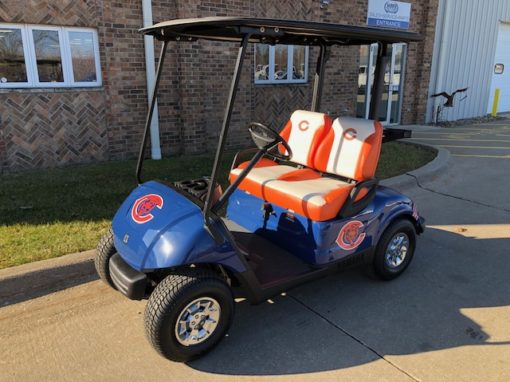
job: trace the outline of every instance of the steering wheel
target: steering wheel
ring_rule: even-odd
[[[291,160],[292,154],[292,150],[286,141],[274,130],[258,122],[252,122],[249,126],[249,131],[255,144],[260,150],[264,150],[272,156],[285,161]],[[283,154],[279,149],[279,145],[282,145],[284,149]]]

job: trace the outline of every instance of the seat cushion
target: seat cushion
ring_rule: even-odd
[[[268,158],[265,158],[263,157],[256,163],[254,167],[263,167],[276,166],[279,164],[278,163]],[[243,169],[247,167],[250,161],[246,161],[242,163],[236,168],[240,169]]]
[[[318,172],[308,169],[297,169],[291,166],[279,165],[254,168],[241,183],[239,188],[266,201],[287,209],[315,221],[325,221],[335,218],[355,185],[339,180],[321,176]],[[235,179],[242,169],[234,169],[231,173],[231,182]]]
[[[285,165],[257,166],[257,164],[249,173],[247,177],[243,181],[240,186],[240,188],[253,194],[253,187],[262,187],[265,182],[276,179],[283,175],[298,170],[294,167]],[[242,171],[243,167],[240,166],[235,169],[233,169],[230,173],[229,179],[231,183],[234,182],[237,177]],[[245,187],[251,184],[255,185],[252,187]]]

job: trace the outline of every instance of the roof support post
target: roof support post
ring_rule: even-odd
[[[267,150],[259,150],[252,158],[248,164],[244,169],[244,170],[228,188],[224,192],[215,204],[211,208],[211,212],[215,213],[220,209],[245,178],[248,174],[265,154],[266,154]]]
[[[316,71],[314,78],[313,94],[312,98],[311,111],[318,111],[320,107],[323,85],[324,75],[325,69],[325,65],[328,58],[328,47],[323,42],[320,46],[320,50],[319,55],[317,60]]]
[[[203,209],[205,224],[208,228],[209,225],[209,217],[212,201],[212,197],[214,192],[218,169],[221,162],[228,132],[235,99],[237,93],[239,81],[241,76],[243,62],[250,36],[249,34],[244,34],[241,44],[239,48],[232,81],[228,97],[221,130],[219,137],[219,142],[215,157],[209,186],[206,199]]]
[[[379,43],[378,52],[376,63],[376,70],[373,87],[372,95],[370,100],[369,119],[378,120],[379,118],[380,105],[382,101],[382,95],[384,84],[384,80],[386,68],[388,64],[390,57],[388,54],[387,43]]]
[[[159,83],[161,78],[162,68],[167,49],[168,41],[164,41],[162,45],[161,51],[157,68],[156,78],[149,108],[146,119],[144,131],[139,153],[137,165],[136,170],[136,177],[138,184],[142,184],[141,177],[141,173],[147,141],[148,136],[157,99],[157,92],[159,87]]]

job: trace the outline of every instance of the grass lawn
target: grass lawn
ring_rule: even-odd
[[[94,248],[99,238],[107,228],[115,212],[123,200],[136,185],[134,173],[136,161],[114,161],[98,164],[71,166],[64,168],[26,172],[18,174],[0,176],[0,269],[12,266]],[[171,181],[176,180],[190,179],[210,174],[212,163],[212,155],[170,158],[160,161],[147,161],[144,170],[144,179],[164,178]],[[383,147],[377,175],[381,179],[391,177],[421,166],[433,159],[435,154],[430,151],[398,143],[387,143]],[[234,153],[227,153],[221,167],[221,182],[225,187],[227,180],[227,175]]]

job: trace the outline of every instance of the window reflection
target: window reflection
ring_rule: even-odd
[[[365,118],[366,110],[366,91],[368,76],[369,60],[369,56],[370,46],[366,45],[361,45],[359,53],[359,63],[360,63],[358,75],[358,85],[357,100],[356,117],[361,118]]]
[[[275,45],[275,67],[274,80],[282,80],[287,79],[287,75],[288,53],[288,49],[286,45]]]
[[[27,82],[27,74],[24,55],[22,36],[20,29],[6,28],[0,28],[0,80],[2,83],[13,82]]]
[[[64,82],[63,74],[59,35],[57,31],[43,30],[39,30],[33,29],[33,38],[34,42],[39,82]]]
[[[256,53],[255,62],[256,66],[255,73],[255,80],[269,80],[269,45],[265,44],[256,44]]]
[[[292,79],[305,79],[305,62],[306,50],[304,46],[293,46],[293,69]]]
[[[89,32],[69,32],[69,40],[71,51],[72,64],[74,79],[77,82],[96,82],[96,77],[95,58],[93,40],[93,34]]]
[[[278,84],[307,83],[308,61],[308,46],[304,46],[259,44],[255,44],[255,58],[254,79],[256,83]]]

